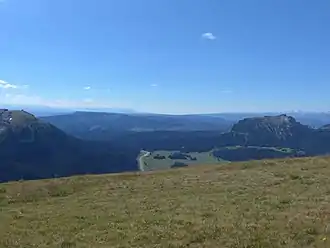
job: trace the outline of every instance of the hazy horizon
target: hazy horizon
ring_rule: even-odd
[[[243,111],[221,112],[185,112],[181,113],[161,112],[147,112],[139,111],[134,109],[118,108],[96,108],[98,107],[92,108],[85,107],[77,108],[71,108],[63,106],[64,107],[56,107],[41,105],[26,105],[22,104],[18,105],[2,104],[0,102],[0,108],[8,108],[12,110],[19,110],[23,109],[24,110],[41,112],[46,111],[44,112],[54,113],[61,112],[68,113],[78,111],[96,112],[100,112],[134,114],[143,114],[176,115],[219,115],[224,114],[222,115],[229,114],[288,114],[292,113],[313,114],[330,114],[330,110],[328,111],[307,111],[302,110],[272,111],[257,111],[253,112],[249,111]]]

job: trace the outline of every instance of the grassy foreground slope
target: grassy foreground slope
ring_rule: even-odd
[[[322,157],[284,160],[272,160],[213,166],[205,166],[146,173],[76,177],[60,179],[0,184],[0,247],[55,247],[105,247],[243,247],[247,248],[262,247],[330,247],[330,158]]]

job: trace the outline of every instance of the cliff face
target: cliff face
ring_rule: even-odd
[[[243,119],[233,126],[231,132],[231,136],[236,136],[240,138],[236,141],[239,145],[262,146],[277,146],[299,148],[304,141],[304,140],[309,138],[313,134],[313,129],[298,122],[292,117],[284,115],[280,115],[278,116],[268,116],[264,117],[252,118]],[[244,137],[244,144],[242,144],[242,137]]]

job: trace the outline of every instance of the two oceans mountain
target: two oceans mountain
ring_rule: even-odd
[[[231,131],[222,135],[222,144],[219,146],[237,145],[245,147],[258,146],[280,148],[289,148],[299,152],[301,154],[308,156],[326,155],[330,153],[330,125],[326,125],[316,129],[310,127],[306,125],[303,125],[294,118],[286,115],[281,115],[277,116],[270,116],[251,118],[247,118],[240,121],[232,127]]]

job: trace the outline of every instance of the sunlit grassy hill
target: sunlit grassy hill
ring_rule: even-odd
[[[213,166],[200,166],[155,172],[118,174],[94,176],[81,176],[59,179],[17,182],[0,184],[0,247],[16,248],[45,247],[80,247],[216,247],[243,247],[247,248],[262,247],[268,248],[273,247],[330,247],[330,158],[326,157],[273,160],[237,163]]]

